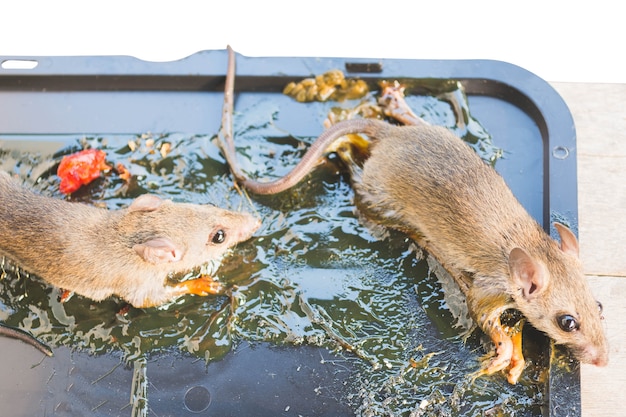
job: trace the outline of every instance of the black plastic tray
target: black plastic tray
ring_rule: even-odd
[[[320,357],[331,358],[332,354],[320,348],[300,346],[243,345],[227,355],[223,360],[206,365],[195,358],[163,355],[135,365],[139,370],[122,364],[115,354],[92,356],[57,346],[54,357],[43,360],[37,352],[15,340],[0,338],[0,370],[0,401],[4,416],[60,415],[131,415],[132,376],[150,375],[147,395],[153,415],[349,415],[353,413],[332,396],[312,395],[316,387],[341,390],[341,380]],[[573,120],[565,103],[549,84],[526,70],[504,62],[481,60],[397,60],[302,58],[250,58],[238,55],[236,91],[280,93],[287,82],[322,73],[334,67],[370,81],[407,78],[459,80],[465,88],[473,115],[486,127],[496,142],[514,155],[498,162],[497,167],[527,210],[547,229],[556,215],[577,226],[576,138]],[[0,63],[10,59],[35,60],[39,64],[31,70],[0,69],[0,135],[14,135],[161,132],[190,132],[213,135],[220,127],[226,58],[226,50],[200,52],[182,60],[158,64],[122,56],[64,57],[0,57]],[[567,372],[550,364],[545,416],[580,416],[579,368],[575,361]],[[295,120],[287,127],[293,135],[314,136],[320,133],[320,127]]]

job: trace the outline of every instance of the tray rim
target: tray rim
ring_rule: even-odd
[[[268,89],[274,81],[284,83],[285,76],[297,79],[313,76],[333,68],[341,68],[347,76],[368,79],[393,78],[431,79],[454,79],[462,83],[468,95],[490,96],[509,102],[529,115],[539,128],[543,142],[544,185],[543,196],[543,227],[556,238],[556,232],[550,224],[551,218],[563,214],[571,223],[574,233],[578,235],[576,132],[572,114],[561,96],[549,83],[524,68],[503,61],[483,59],[465,59],[457,60],[349,58],[323,57],[250,57],[237,53],[237,73],[236,92],[245,90],[246,80],[262,78],[268,81]],[[78,89],[47,89],[43,91],[161,91],[162,79],[181,80],[175,91],[214,92],[223,91],[227,58],[226,49],[201,51],[177,60],[160,62],[143,60],[127,55],[92,56],[0,56],[0,63],[9,60],[37,61],[38,65],[31,69],[0,69],[0,92],[43,92],[37,87],[52,79],[67,81]],[[550,415],[558,409],[561,414],[566,407],[570,415],[580,415],[580,370],[577,362],[568,377],[555,368],[551,360],[548,393]],[[554,401],[559,392],[567,392],[568,399],[577,396],[576,404],[559,404]],[[346,72],[348,64],[358,64],[365,68],[380,68],[380,71]],[[137,89],[132,81],[140,77],[150,82],[142,89]],[[575,179],[562,186],[566,177]],[[518,97],[519,101],[511,102],[512,95]],[[283,70],[286,66],[290,69],[288,75]]]

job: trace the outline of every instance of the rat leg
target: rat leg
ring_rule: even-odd
[[[491,359],[490,363],[479,372],[489,375],[507,368],[511,362],[511,359],[513,355],[514,347],[512,339],[505,330],[501,323],[499,312],[496,312],[486,321],[487,327],[481,326],[487,335],[488,335],[495,346],[495,356]]]
[[[501,314],[510,307],[506,300],[498,295],[487,296],[475,287],[471,287],[467,295],[468,304],[477,324],[490,339],[495,347],[495,355],[488,355],[484,361],[481,369],[472,375],[473,379],[483,375],[490,375],[508,368],[511,362],[515,350],[513,340],[505,327],[501,322]]]
[[[380,98],[378,99],[378,103],[383,109],[383,113],[388,117],[390,117],[405,125],[428,125],[428,123],[414,113],[410,107],[406,102],[404,98],[404,87],[396,81],[393,83],[384,83],[381,85],[382,89]]]
[[[392,82],[381,82],[381,93],[377,103],[382,107],[384,115],[392,118],[405,125],[428,125],[428,123],[414,113],[406,101],[404,91],[405,87],[397,81]],[[462,131],[466,131],[468,122],[469,112],[466,102],[464,98],[465,93],[462,84],[457,84],[457,88],[451,91],[441,93],[438,97],[450,104],[456,117],[456,126]]]
[[[473,380],[484,375],[491,375],[507,368],[510,364],[514,349],[512,339],[500,328],[498,330],[496,326],[491,334],[489,335],[496,348],[495,355],[487,355],[490,359],[485,360],[481,369],[471,374],[471,379]],[[509,382],[516,383],[512,382],[509,378]]]
[[[486,360],[481,369],[471,375],[472,379],[485,375],[490,375],[508,368],[507,377],[509,383],[514,384],[518,381],[525,365],[522,349],[522,329],[525,319],[518,320],[514,326],[506,326],[501,323],[502,314],[513,307],[507,297],[500,294],[490,295],[484,293],[472,285],[471,275],[438,261],[454,279],[461,290],[466,296],[469,310],[473,315],[476,323],[491,340],[495,347],[495,355],[488,355],[490,359]],[[417,231],[406,233],[421,247],[437,258],[429,244]],[[480,315],[475,312],[486,312]]]
[[[209,276],[201,276],[200,278],[192,279],[177,283],[173,285],[167,285],[160,287],[156,293],[153,289],[142,297],[133,299],[131,298],[127,299],[135,308],[144,308],[155,307],[171,301],[181,296],[191,294],[201,296],[205,296],[224,293],[225,289],[219,282],[213,281]]]
[[[525,360],[522,351],[522,331],[524,320],[520,320],[512,330],[514,332],[511,337],[513,348],[510,365],[507,377],[509,383],[514,384],[518,381],[525,366]]]
[[[177,294],[180,295],[192,294],[202,296],[221,294],[224,292],[224,287],[218,282],[211,279],[207,276],[201,276],[200,278],[183,281],[173,286]]]
[[[502,325],[500,317],[503,310],[499,309],[490,315],[481,325],[484,332],[490,337],[492,342],[495,346],[495,356],[490,359],[484,367],[473,375],[474,378],[484,375],[489,375],[507,369],[507,381],[512,384],[517,384],[525,365],[525,361],[522,351],[522,328],[525,320],[520,320],[512,327]]]

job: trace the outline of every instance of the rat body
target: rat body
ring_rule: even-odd
[[[242,185],[256,194],[276,194],[300,182],[332,150],[348,163],[355,194],[356,205],[361,214],[378,224],[404,232],[435,257],[454,277],[466,296],[470,313],[480,328],[490,337],[496,347],[496,357],[480,372],[489,374],[502,370],[508,370],[508,381],[515,383],[523,370],[524,360],[521,351],[521,332],[513,333],[501,324],[500,316],[506,309],[517,308],[535,328],[544,332],[557,343],[566,345],[580,361],[604,367],[608,361],[608,345],[597,303],[592,295],[578,258],[578,243],[573,233],[562,224],[555,224],[561,240],[560,245],[548,235],[520,204],[499,174],[482,160],[466,143],[445,128],[422,123],[414,126],[397,126],[374,119],[357,119],[340,122],[325,130],[311,146],[298,165],[287,175],[273,182],[260,182],[248,179],[238,167],[231,133],[222,131],[221,148],[235,176]],[[232,92],[228,94],[228,79],[224,109],[223,130],[232,111]],[[363,145],[361,140],[340,139],[352,134],[366,134],[370,144]],[[354,162],[354,154],[367,155],[362,167]],[[228,67],[230,76],[234,79],[234,63]]]
[[[232,246],[251,237],[260,225],[259,220],[246,213],[237,213],[212,206],[173,202],[151,195],[143,195],[135,199],[126,209],[108,210],[38,195],[22,186],[3,171],[0,175],[0,254],[12,260],[23,269],[42,278],[53,285],[98,301],[115,294],[136,307],[158,306],[184,294],[205,295],[221,291],[218,283],[204,277],[173,284],[168,283],[168,276],[188,271],[220,257]]]
[[[482,161],[467,144],[443,127],[423,125],[415,126],[396,126],[376,120],[357,119],[341,122],[326,130],[292,173],[274,182],[263,183],[244,178],[240,182],[253,193],[274,194],[285,190],[298,183],[317,163],[327,149],[345,135],[358,133],[367,135],[371,141],[368,157],[361,168],[350,164],[357,208],[367,219],[405,233],[435,257],[459,283],[467,298],[469,310],[476,322],[495,341],[497,356],[484,372],[492,373],[509,367],[509,380],[515,383],[524,366],[521,348],[500,324],[500,314],[510,308],[517,308],[534,327],[544,332],[558,343],[568,346],[580,361],[602,366],[608,362],[608,346],[596,300],[592,296],[578,257],[578,245],[574,234],[563,225],[555,224],[561,239],[560,245],[549,236],[521,205],[494,169]],[[341,156],[349,151],[346,143],[334,149]]]

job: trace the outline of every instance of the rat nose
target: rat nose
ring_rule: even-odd
[[[589,348],[585,349],[585,353],[588,358],[591,358],[588,362],[596,366],[602,367],[607,366],[608,362],[608,350],[599,350],[593,346]]]
[[[592,364],[596,366],[603,367],[608,365],[608,355],[603,355],[596,357],[592,362]]]
[[[241,241],[246,240],[252,236],[259,228],[261,225],[261,219],[258,218],[250,214],[243,213],[243,221],[240,228],[238,228],[237,241]]]

